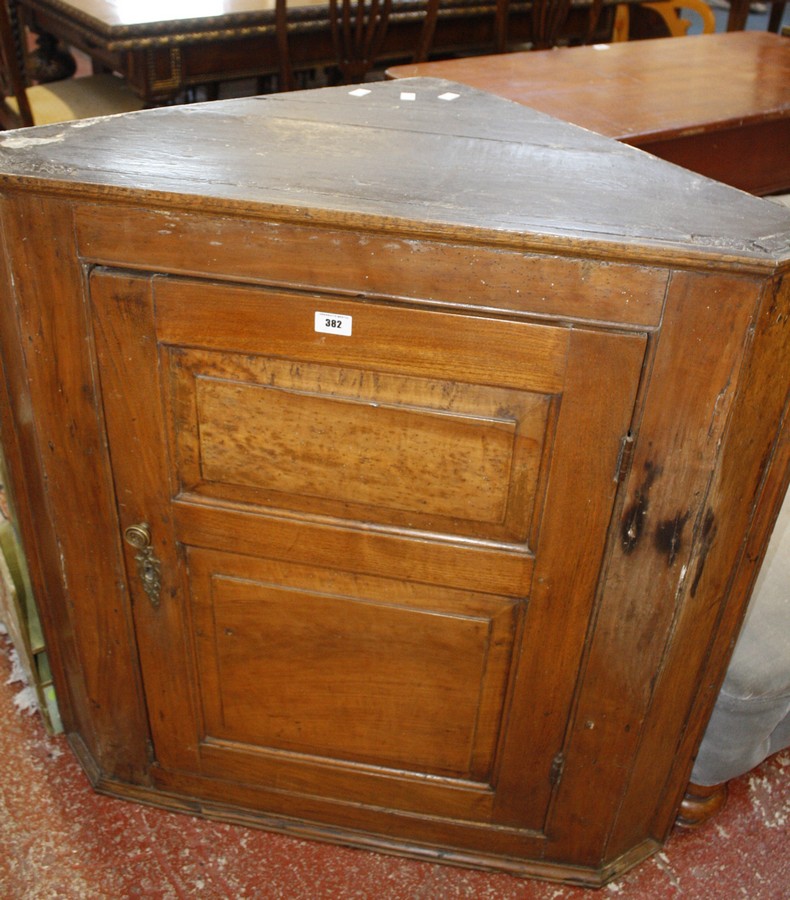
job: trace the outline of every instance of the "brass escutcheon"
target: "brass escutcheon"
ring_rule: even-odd
[[[155,608],[159,607],[161,587],[161,562],[155,555],[151,546],[152,541],[150,527],[146,521],[126,527],[124,534],[124,539],[139,552],[135,556],[138,574],[145,592]]]

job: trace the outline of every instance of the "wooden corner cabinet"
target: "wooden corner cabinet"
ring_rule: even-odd
[[[41,608],[66,731],[97,790],[235,822],[437,860],[598,886],[658,849],[670,830],[787,482],[790,333],[790,212],[544,115],[456,84],[420,79],[164,109],[0,135],[2,239],[2,434],[33,586]]]

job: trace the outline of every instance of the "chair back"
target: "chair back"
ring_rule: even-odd
[[[419,40],[412,61],[416,63],[427,61],[432,46],[438,15],[440,0],[426,0],[426,5],[422,28]]]
[[[290,56],[288,36],[287,0],[275,0],[275,27],[278,57],[279,79],[279,91],[290,91],[294,89],[294,74]]]
[[[672,37],[685,36],[692,24],[691,20],[684,17],[683,12],[689,12],[698,16],[702,23],[703,33],[714,33],[716,25],[715,16],[708,4],[702,0],[660,0],[660,2],[642,4],[643,8],[656,12],[663,20]]]
[[[533,0],[526,11],[531,17],[532,49],[547,49],[556,46],[564,27],[572,5],[572,0]],[[507,52],[509,48],[509,23],[512,12],[510,0],[496,0],[495,6],[494,37],[494,48],[497,53]],[[594,28],[594,24],[599,16],[602,3],[598,0],[592,0],[590,12],[590,33]]]
[[[377,61],[386,35],[392,10],[392,0],[330,0],[329,5],[330,30],[341,83],[361,82]]]
[[[15,14],[10,11],[7,0],[0,0],[0,127],[7,129],[24,127],[33,125],[33,118],[26,91],[26,80],[24,76],[24,61],[21,34]],[[13,98],[16,102],[9,105],[8,98]]]
[[[550,49],[556,45],[561,34],[571,8],[571,0],[533,0],[532,9],[532,19],[533,49]]]

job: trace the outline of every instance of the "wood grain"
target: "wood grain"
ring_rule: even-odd
[[[390,78],[435,77],[455,81],[501,96],[644,150],[658,157],[752,193],[767,194],[790,189],[790,165],[786,148],[790,142],[790,48],[780,35],[754,30],[694,36],[682,43],[661,38],[590,46],[576,46],[489,56],[473,56],[392,67],[386,72]],[[712,84],[726,84],[726,90],[711,91]]]
[[[406,104],[392,83],[375,86],[362,106],[341,90],[154,113],[0,138],[2,201],[2,427],[15,495],[28,501],[21,520],[72,743],[97,789],[173,808],[408,855],[599,885],[658,849],[670,826],[788,480],[789,212],[506,102],[462,92],[457,106]],[[315,312],[350,317],[345,335],[316,330]],[[147,557],[123,541],[126,528],[151,532]],[[419,82],[420,91],[447,90],[446,82]],[[159,565],[159,596],[149,583]]]
[[[408,84],[420,101],[401,102],[402,82],[379,82],[363,97],[329,89],[156,110],[92,121],[88,126],[61,125],[39,129],[33,142],[17,135],[0,135],[0,163],[8,185],[39,172],[39,186],[98,197],[127,197],[144,190],[151,204],[201,206],[205,209],[268,212],[278,220],[356,228],[398,229],[406,226],[411,235],[476,238],[488,243],[538,247],[546,251],[595,246],[597,255],[629,258],[639,246],[639,261],[735,261],[770,270],[765,254],[780,253],[787,244],[787,215],[781,208],[741,195],[637,151],[510,102],[438,80],[418,79]],[[400,145],[397,168],[380,164]],[[227,133],[243,133],[245,138],[230,146]],[[456,101],[439,100],[448,91],[459,94]],[[692,193],[695,203],[677,202]]]
[[[14,398],[15,427],[25,449],[25,480],[17,482],[18,466],[12,466],[12,484],[28,489],[22,495],[33,505],[20,509],[26,551],[42,568],[32,570],[35,597],[42,603],[46,642],[66,678],[58,687],[65,696],[66,729],[79,731],[101,769],[123,781],[144,781],[148,763],[147,730],[128,609],[113,506],[111,475],[101,435],[101,418],[90,356],[74,351],[74,341],[84,346],[87,328],[83,274],[74,252],[70,206],[38,197],[16,198],[3,223],[7,246],[13,246],[10,290],[5,296],[6,306],[12,297],[17,319],[5,340],[17,341],[24,357],[19,371],[28,383]],[[38,308],[36,298],[48,297],[47,309]],[[45,233],[44,248],[32,238]]]

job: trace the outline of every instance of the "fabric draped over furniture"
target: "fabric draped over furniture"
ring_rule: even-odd
[[[691,778],[692,784],[705,786],[721,784],[750,770],[768,757],[790,745],[790,492],[782,506],[732,659],[695,762]]]

